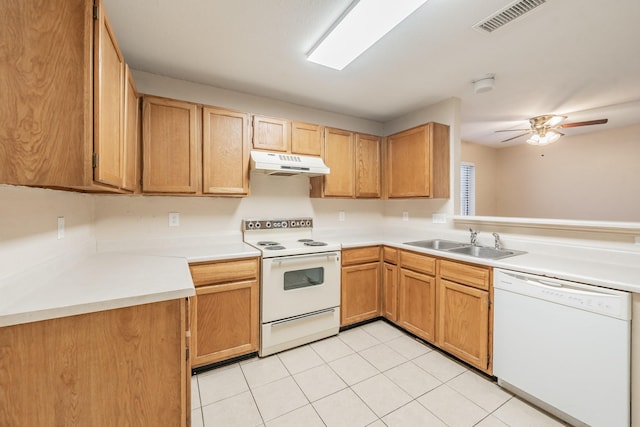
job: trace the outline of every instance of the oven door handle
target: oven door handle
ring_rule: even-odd
[[[321,310],[314,312],[296,316],[281,320],[270,323],[272,328],[276,327],[283,326],[289,323],[314,317],[335,312],[335,308],[331,308],[327,309]]]
[[[336,252],[329,253],[321,253],[302,255],[293,256],[280,258],[276,259],[272,259],[272,262],[277,263],[281,265],[303,259],[303,260],[307,260],[311,258],[325,258],[326,256],[328,262],[332,258],[336,258],[336,260],[339,260],[338,256],[340,255]]]

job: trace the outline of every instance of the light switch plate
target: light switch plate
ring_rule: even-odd
[[[635,244],[640,245],[640,236],[635,236]]]
[[[408,221],[409,219],[409,215],[408,211],[403,211],[402,214],[402,221]]]
[[[339,211],[338,220],[341,221],[345,221],[345,212],[343,211]]]
[[[176,212],[170,212],[169,215],[168,219],[168,223],[169,227],[176,227],[180,225],[180,214]]]

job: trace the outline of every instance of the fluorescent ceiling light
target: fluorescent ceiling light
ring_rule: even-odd
[[[341,70],[370,47],[428,0],[356,0],[338,20],[309,53],[306,58],[311,61],[337,70]]]

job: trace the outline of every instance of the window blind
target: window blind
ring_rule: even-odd
[[[475,165],[468,163],[461,163],[460,168],[461,179],[460,182],[460,198],[461,196],[460,205],[460,214],[466,216],[475,216]]]

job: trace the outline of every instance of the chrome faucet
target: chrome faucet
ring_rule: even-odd
[[[470,244],[473,246],[477,246],[477,239],[478,231],[470,228],[469,230],[471,234],[470,239]]]
[[[492,234],[495,239],[494,248],[498,250],[499,250],[503,249],[499,234],[497,232],[493,232]]]

